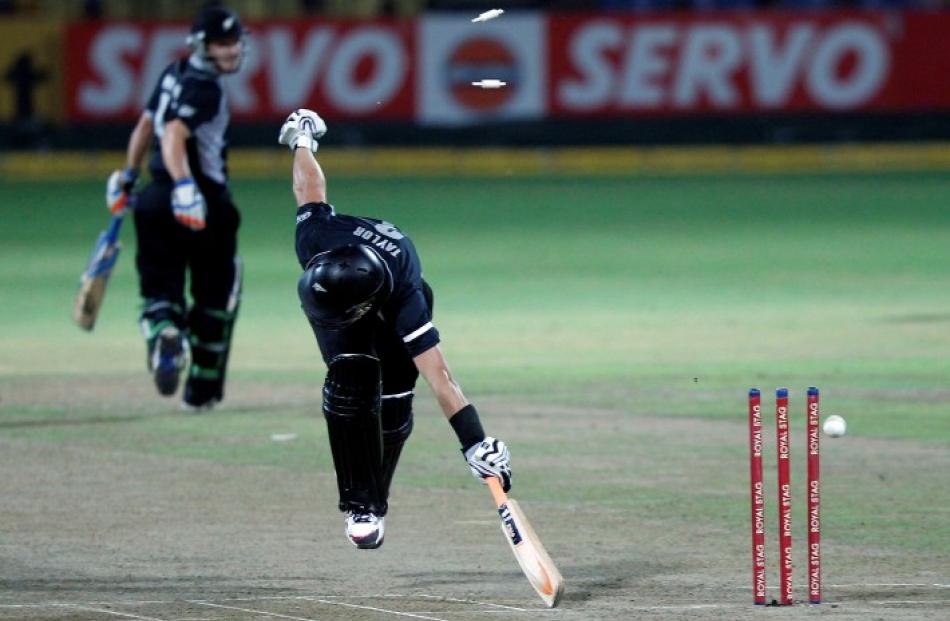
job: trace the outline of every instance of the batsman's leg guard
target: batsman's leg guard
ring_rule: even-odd
[[[382,457],[382,444],[380,414],[381,374],[378,358],[363,354],[340,354],[329,362],[323,393],[323,408],[337,477],[341,510],[385,516],[387,505],[380,492]]]
[[[191,363],[185,388],[184,401],[185,405],[196,408],[209,407],[223,399],[224,386],[234,324],[237,316],[236,307],[233,311],[213,309],[196,305],[189,310],[188,318],[189,340],[191,352]]]
[[[147,346],[147,368],[152,375],[159,393],[164,396],[172,396],[177,390],[181,373],[187,363],[188,353],[188,344],[184,337],[182,329],[183,324],[182,305],[171,301],[159,299],[146,299],[140,317],[140,326]]]
[[[223,399],[226,373],[234,327],[238,312],[242,288],[242,264],[239,257],[235,257],[224,264],[230,267],[229,288],[212,287],[205,281],[204,288],[200,288],[193,278],[192,287],[195,302],[188,315],[189,340],[192,351],[192,360],[185,388],[183,403],[187,408],[200,410],[209,408]]]
[[[383,459],[380,489],[383,499],[388,502],[389,491],[392,480],[403,446],[412,432],[413,426],[413,414],[412,410],[413,392],[409,392],[391,395],[383,395],[381,411],[383,443]]]

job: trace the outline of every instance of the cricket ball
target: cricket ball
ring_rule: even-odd
[[[846,422],[840,415],[830,415],[825,420],[823,424],[823,430],[826,435],[833,438],[844,436],[847,428]]]

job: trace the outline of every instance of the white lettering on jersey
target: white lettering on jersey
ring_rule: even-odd
[[[398,245],[373,232],[359,225],[353,232],[354,235],[368,242],[374,246],[389,253],[392,257],[396,257],[400,254],[401,250]]]

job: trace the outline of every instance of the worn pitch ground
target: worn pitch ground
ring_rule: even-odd
[[[0,526],[0,620],[27,619],[38,621],[285,619],[304,621],[415,619],[458,621],[493,619],[756,619],[769,612],[748,602],[747,488],[743,420],[715,421],[534,405],[497,399],[483,399],[486,409],[511,413],[496,432],[519,446],[518,416],[548,417],[551,429],[582,434],[581,425],[609,427],[626,450],[604,449],[599,456],[575,455],[570,466],[575,477],[549,487],[551,498],[531,500],[530,487],[546,485],[540,474],[557,463],[555,457],[522,455],[519,481],[526,510],[566,579],[567,591],[559,608],[547,611],[528,585],[501,536],[490,496],[470,480],[454,453],[435,463],[450,485],[431,490],[396,479],[385,547],[370,553],[355,550],[343,537],[343,521],[335,506],[335,484],[329,471],[217,463],[117,446],[110,448],[70,439],[70,434],[91,427],[136,443],[135,426],[151,417],[166,417],[171,425],[182,416],[142,389],[125,387],[125,398],[149,405],[142,412],[124,413],[110,401],[111,382],[76,393],[60,383],[32,387],[30,394],[54,401],[58,394],[82,395],[75,411],[53,418],[24,407],[5,407],[0,426]],[[829,613],[840,619],[933,619],[950,603],[945,550],[914,554],[879,545],[844,546],[827,537],[825,603],[818,608],[796,605],[782,614],[794,618]],[[950,457],[943,448],[910,442],[853,439],[826,457],[831,472],[854,474],[871,460],[886,462],[892,481],[912,480],[916,471],[950,472]],[[207,414],[206,425],[220,425],[223,439],[231,416],[279,416],[280,407],[298,407],[296,402],[258,409],[272,394],[245,381],[222,410]],[[718,485],[725,507],[735,507],[736,523],[721,520],[716,504],[702,512],[665,505],[650,490],[675,490],[684,499]],[[630,497],[588,502],[596,491],[593,481],[630,488]],[[419,404],[420,435],[444,423],[429,405]],[[4,407],[25,397],[7,383]],[[26,433],[49,425],[48,441]],[[659,467],[656,459],[675,454],[676,458]],[[804,584],[796,583],[796,597],[805,598]],[[105,413],[90,409],[95,401],[105,404]]]

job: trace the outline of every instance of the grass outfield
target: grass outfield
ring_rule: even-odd
[[[950,189],[947,176],[897,176],[740,178],[467,180],[331,180],[330,196],[339,209],[393,220],[412,236],[422,252],[426,277],[436,288],[438,323],[455,367],[470,392],[626,407],[634,411],[735,417],[734,392],[749,385],[802,387],[815,382],[835,395],[836,412],[854,417],[864,434],[944,441],[950,436],[945,400],[913,397],[914,392],[945,388],[950,368],[950,217],[944,201]],[[123,233],[124,249],[96,335],[81,334],[67,320],[76,279],[96,233],[105,225],[98,183],[52,183],[40,185],[8,183],[0,191],[0,287],[5,293],[0,318],[5,334],[0,351],[0,372],[4,377],[115,372],[142,358],[135,323],[134,236],[130,225]],[[233,363],[235,374],[281,379],[312,374],[318,367],[293,293],[297,268],[292,250],[293,205],[287,181],[237,184],[235,193],[244,215],[240,241],[247,277]],[[105,358],[95,365],[76,363],[96,354]],[[880,389],[898,397],[879,398]]]
[[[744,579],[746,574],[747,468],[744,420],[746,389],[762,387],[764,405],[778,385],[791,388],[796,469],[803,466],[804,388],[821,386],[824,414],[837,413],[848,419],[849,436],[826,442],[826,537],[844,553],[872,544],[915,558],[946,583],[950,554],[950,473],[944,468],[950,433],[950,176],[913,174],[748,177],[399,179],[334,178],[330,170],[330,199],[340,211],[391,219],[414,239],[436,296],[436,318],[453,371],[483,414],[487,429],[511,444],[519,499],[575,507],[590,503],[633,519],[664,518],[674,528],[693,529],[698,518],[741,543],[741,556],[724,564]],[[297,267],[292,247],[294,206],[288,179],[235,183],[235,198],[244,213],[240,242],[247,273],[226,406],[207,416],[185,416],[151,392],[138,330],[132,226],[123,231],[124,249],[94,334],[84,334],[68,320],[77,278],[94,238],[107,221],[100,182],[6,182],[0,188],[0,437],[27,442],[118,448],[140,454],[202,459],[235,466],[261,464],[305,472],[331,469],[322,422],[315,418],[323,367],[294,295]],[[415,490],[464,488],[453,439],[422,387],[417,428],[396,478],[399,485]],[[299,442],[273,443],[271,432],[300,432]],[[796,470],[797,510],[803,512],[803,470]],[[857,558],[847,571],[858,576],[865,557]]]

